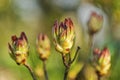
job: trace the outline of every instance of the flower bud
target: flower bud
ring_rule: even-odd
[[[8,44],[10,51],[10,56],[15,60],[17,64],[25,64],[28,54],[28,43],[27,38],[24,32],[22,32],[19,38],[17,37],[15,36],[17,35],[15,35],[11,37],[12,41],[12,42],[11,46],[9,42]]]
[[[58,21],[56,21],[53,27],[53,34],[54,40],[53,38],[55,46],[56,50],[64,54],[65,54],[69,53],[72,47],[74,42],[75,34],[73,23],[71,19],[69,18],[67,19],[65,19],[63,23],[62,21],[59,25]]]
[[[96,64],[95,66],[100,75],[106,75],[108,72],[110,68],[111,64],[110,60],[111,62],[111,56],[109,50],[106,48],[105,48],[101,51],[97,49],[94,50],[94,56],[96,59],[95,58]]]
[[[37,40],[36,44],[37,48],[37,50],[39,54],[40,59],[44,60],[48,59],[48,58],[50,54],[50,41],[48,37],[46,36],[48,35],[43,34],[39,34]]]
[[[92,12],[92,13],[88,22],[88,29],[90,34],[93,34],[97,32],[102,28],[103,22],[103,16],[102,15],[98,15],[96,12]]]

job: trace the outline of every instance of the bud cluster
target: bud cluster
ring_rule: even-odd
[[[56,21],[53,27],[53,32],[54,42],[56,50],[64,54],[65,54],[69,53],[71,48],[72,48],[74,42],[75,34],[73,23],[71,19],[69,18],[67,19],[65,19],[63,23],[62,21],[59,25],[58,21]]]
[[[104,48],[101,52],[99,49],[94,49],[94,53],[93,54],[95,63],[96,62],[95,66],[100,75],[106,75],[108,72],[110,68],[111,64],[111,56],[109,51],[108,48]]]
[[[12,41],[12,42],[11,46],[9,42],[8,44],[10,51],[10,56],[13,57],[11,58],[15,60],[17,64],[25,64],[28,54],[28,47],[29,49],[27,38],[24,32],[22,32],[20,36],[21,37],[18,37],[15,35],[11,37]]]

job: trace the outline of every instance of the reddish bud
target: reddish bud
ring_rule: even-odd
[[[54,40],[53,38],[55,46],[57,51],[58,51],[65,54],[69,53],[71,48],[72,48],[74,42],[75,34],[73,23],[71,19],[69,18],[65,19],[62,23],[61,21],[59,25],[57,20],[56,22],[55,20],[55,23],[53,27],[53,34]]]
[[[22,32],[20,36],[21,37],[18,37],[15,35],[11,37],[12,41],[12,42],[11,46],[8,42],[8,46],[10,51],[10,56],[15,60],[17,64],[25,64],[28,54],[28,43],[27,38],[24,32]],[[19,55],[19,56],[18,57],[18,55]]]

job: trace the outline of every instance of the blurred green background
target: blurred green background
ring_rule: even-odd
[[[39,33],[43,33],[47,34],[51,41],[51,54],[47,62],[47,67],[49,78],[51,80],[61,80],[63,79],[64,67],[62,61],[61,56],[56,50],[55,52],[54,46],[52,40],[52,27],[56,19],[61,20],[62,20],[67,17],[70,17],[73,21],[75,27],[76,33],[75,45],[74,46],[73,51],[75,50],[77,46],[80,46],[81,48],[78,58],[74,64],[73,64],[69,74],[69,80],[73,80],[76,75],[81,69],[84,63],[88,58],[89,57],[88,50],[89,52],[88,41],[89,43],[88,35],[86,29],[87,19],[89,16],[92,10],[97,12],[103,15],[104,17],[104,24],[103,28],[100,32],[96,34],[94,38],[95,42],[95,47],[103,48],[104,46],[108,46],[111,52],[112,58],[111,62],[112,64],[110,72],[110,76],[108,80],[119,80],[120,78],[120,48],[120,1],[118,0],[0,0],[0,80],[32,80],[32,79],[27,69],[23,66],[18,66],[10,57],[8,53],[9,49],[8,48],[8,42],[12,43],[11,42],[11,35],[17,35],[18,37],[23,30],[26,34],[29,42],[30,48],[28,62],[32,67],[36,73],[40,78],[40,80],[44,80],[42,66],[42,62],[38,57],[36,50],[36,38],[38,34]]]

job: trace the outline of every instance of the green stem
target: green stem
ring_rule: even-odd
[[[94,44],[93,39],[94,35],[91,34],[90,37],[90,48],[92,49]]]
[[[47,70],[46,69],[46,64],[44,60],[43,62],[43,66],[45,77],[46,80],[50,80],[48,78]]]
[[[24,64],[24,65],[29,71],[33,79],[33,80],[37,80],[37,79],[32,69],[28,64]]]
[[[69,58],[67,62],[66,55],[63,55],[62,53],[62,57],[65,68],[66,67],[64,75],[64,80],[67,80],[67,76],[71,65],[75,60],[77,56],[78,52],[80,48],[79,45],[76,51],[73,59],[71,61],[71,56],[69,52],[68,55],[69,53],[68,58]]]
[[[90,34],[89,36],[90,38],[89,44],[90,54],[91,57],[90,58],[90,61],[93,55],[94,42],[93,39],[94,35],[92,34]]]
[[[70,64],[72,64],[75,60],[77,56],[78,52],[80,49],[80,47],[78,46],[73,59],[71,60]]]

